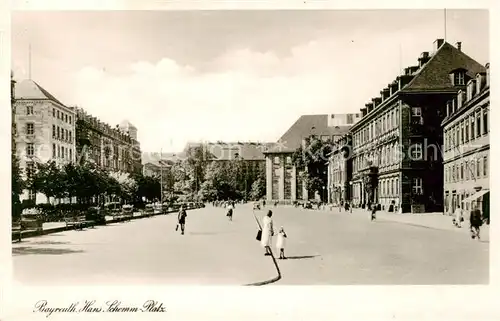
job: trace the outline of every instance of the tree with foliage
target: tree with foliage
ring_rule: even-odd
[[[11,188],[12,192],[11,196],[12,198],[11,202],[12,206],[11,213],[13,219],[17,219],[21,213],[21,207],[20,196],[25,185],[25,181],[22,179],[20,166],[19,165],[19,161],[15,153],[11,153],[11,165],[12,169],[11,178]]]
[[[34,174],[33,172],[28,179],[28,184],[29,188],[35,192],[39,192],[43,194],[48,198],[61,198],[65,196],[67,187],[66,186],[66,181],[65,176],[63,172],[55,162],[56,161],[51,160],[46,163],[36,163]]]
[[[214,182],[211,180],[207,180],[202,183],[202,184],[200,189],[198,193],[200,198],[205,201],[209,201],[209,202],[217,200],[218,194],[218,192],[214,185]]]
[[[124,200],[129,202],[133,201],[138,187],[137,182],[127,173],[113,172],[108,175],[117,180],[118,181],[121,191],[121,195]]]
[[[160,200],[161,196],[161,187],[160,178],[156,177],[145,176],[141,174],[139,174],[134,177],[137,183],[137,195],[139,199],[145,198],[148,201],[155,201]]]
[[[302,146],[296,150],[292,156],[292,161],[296,166],[298,171],[302,173],[301,176],[306,185],[306,188],[310,196],[317,192],[321,193],[323,187],[327,185],[327,172],[329,156],[332,150],[331,141],[323,141],[314,137],[311,139],[307,139],[306,142],[305,147]]]
[[[253,182],[250,193],[250,198],[253,200],[258,200],[265,196],[266,192],[266,182],[265,178],[261,177],[258,178],[258,179]]]

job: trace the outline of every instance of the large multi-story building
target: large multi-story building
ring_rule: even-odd
[[[352,151],[352,138],[348,133],[339,139],[333,142],[332,149],[328,165],[328,202],[338,205],[346,201],[351,199],[351,190],[350,186],[352,175],[352,160],[349,155]]]
[[[122,127],[118,125],[114,128],[107,124],[88,114],[82,108],[76,108],[77,112],[77,120],[76,125],[77,137],[76,144],[79,160],[83,158],[90,160],[104,169],[113,172],[141,173],[142,168],[140,144],[137,140],[137,129],[128,122],[122,123]]]
[[[489,142],[490,122],[489,116],[490,94],[490,81],[489,64],[486,64],[486,72],[479,72],[475,74],[467,74],[463,82],[467,82],[467,86],[458,92],[458,95],[448,102],[446,106],[446,117],[442,123],[444,135],[444,155],[443,159],[444,169],[444,195],[445,213],[452,214],[458,205],[469,211],[476,202],[484,212],[489,210],[489,164],[491,163],[489,155],[490,146]]]
[[[295,151],[305,144],[307,140],[313,136],[324,141],[332,142],[338,140],[346,134],[351,126],[361,118],[360,114],[325,114],[321,115],[304,115],[299,118],[278,141],[264,153],[266,157],[266,199],[270,202],[290,203],[299,200],[307,200],[311,197],[319,197],[325,201],[329,193],[326,188],[317,195],[309,195],[301,174],[293,163],[292,158]],[[325,159],[325,172],[328,167],[326,164],[329,160]]]
[[[30,79],[18,82],[15,88],[15,116],[17,131],[17,135],[15,144],[20,166],[26,177],[32,174],[37,161],[43,163],[54,159],[57,164],[64,164],[75,160],[75,109],[65,105],[34,81]],[[38,203],[47,201],[43,194],[35,195],[32,191],[26,190],[20,199],[32,199]]]
[[[456,96],[459,90],[464,90],[467,79],[485,71],[484,67],[461,51],[461,44],[457,42],[457,48],[439,38],[435,43],[433,54],[424,51],[419,58],[417,65],[406,68],[403,74],[381,91],[381,96],[374,98],[361,109],[363,116],[361,120],[352,126],[351,131],[353,142],[353,165],[352,204],[363,205],[369,203],[367,187],[363,178],[375,167],[378,171],[378,185],[373,192],[374,201],[386,209],[393,203],[396,210],[403,212],[443,211],[443,169],[440,148],[443,142],[441,127],[441,123],[446,115],[446,102]]]

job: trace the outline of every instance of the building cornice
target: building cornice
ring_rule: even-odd
[[[402,91],[400,89],[391,96],[385,100],[378,106],[373,110],[359,120],[359,121],[352,125],[349,131],[351,133],[363,126],[368,121],[373,119],[374,117],[379,115],[379,112],[391,105],[392,103],[396,102],[398,98]]]
[[[466,104],[449,116],[444,119],[441,124],[441,128],[446,126],[464,114],[468,111],[474,108],[482,100],[488,97],[490,92],[490,88],[486,87],[480,93],[476,95],[470,100],[465,103]]]

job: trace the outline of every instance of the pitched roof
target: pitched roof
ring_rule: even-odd
[[[303,139],[312,135],[321,136],[326,135],[330,136],[337,135],[341,136],[342,135],[347,134],[351,126],[350,125],[340,126],[328,126],[328,115],[324,114],[319,115],[302,115],[285,133],[278,141],[275,145],[274,148],[280,147],[281,151],[294,150],[300,147]]]
[[[159,164],[160,158],[164,163],[173,164],[175,161],[183,159],[184,155],[179,155],[182,153],[162,153],[160,157],[160,153],[152,152],[143,152],[142,155],[142,163],[145,164],[149,163],[157,165]]]
[[[269,147],[269,143],[259,143],[237,142],[227,143],[211,143],[207,144],[207,148],[208,152],[212,155],[218,160],[232,160],[237,159],[261,161],[265,160],[264,151]]]
[[[403,91],[431,91],[452,90],[456,90],[452,83],[449,75],[452,71],[465,68],[467,77],[474,78],[477,73],[486,71],[485,67],[464,53],[448,43],[446,41],[432,56],[428,62],[419,70],[415,76],[403,89]]]
[[[57,103],[61,105],[66,106],[51,94],[46,90],[34,81],[30,79],[27,79],[20,81],[16,84],[15,89],[15,95],[16,99],[24,99],[28,100],[32,99],[37,100],[41,99],[42,100],[49,100]]]

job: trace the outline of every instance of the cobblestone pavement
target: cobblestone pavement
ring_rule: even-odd
[[[235,210],[233,223],[226,219],[224,209],[210,207],[188,212],[187,233],[183,236],[175,232],[175,214],[142,219],[81,231],[67,231],[24,240],[13,244],[15,280],[29,284],[114,284],[118,283],[167,285],[172,284],[232,284],[237,285],[269,280],[276,277],[277,272],[270,257],[263,256],[263,250],[255,239],[257,229],[251,205],[238,205]],[[480,241],[472,241],[467,233],[457,232],[454,228],[443,229],[392,219],[390,214],[379,213],[378,221],[371,222],[366,211],[346,212],[307,210],[290,207],[268,207],[255,213],[261,218],[269,208],[274,212],[273,217],[276,231],[283,224],[288,236],[286,253],[288,260],[277,260],[283,277],[275,285],[298,284],[483,284],[489,281],[489,238],[486,233]]]

